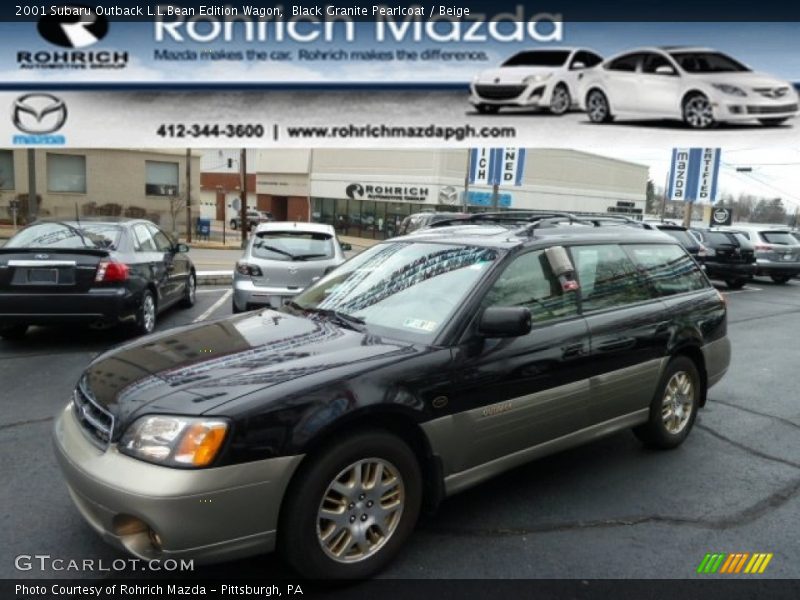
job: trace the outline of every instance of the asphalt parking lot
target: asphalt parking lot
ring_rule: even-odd
[[[395,578],[693,578],[698,565],[707,552],[767,552],[775,555],[763,577],[796,578],[800,575],[800,430],[797,341],[800,336],[800,280],[781,286],[760,279],[740,291],[725,293],[729,303],[729,331],[734,351],[730,373],[712,390],[689,441],[673,452],[646,451],[628,432],[524,466],[447,501],[436,514],[423,518],[409,545],[384,576]],[[94,577],[90,572],[17,571],[14,558],[20,554],[44,554],[69,559],[113,559],[124,556],[101,542],[72,506],[52,453],[49,436],[53,417],[65,403],[79,374],[94,354],[126,339],[114,332],[34,328],[22,342],[0,341],[0,381],[3,403],[0,425],[1,464],[0,509],[4,541],[0,548],[0,577]],[[203,288],[193,310],[172,310],[161,317],[158,330],[231,314],[228,288]],[[276,556],[266,556],[210,567],[198,567],[194,576],[287,576],[288,568]]]

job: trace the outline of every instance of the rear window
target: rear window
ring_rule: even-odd
[[[659,296],[666,296],[695,291],[706,287],[706,281],[692,258],[680,246],[660,244],[661,245],[633,245],[627,246],[640,272],[647,278]]]
[[[775,232],[763,231],[761,234],[765,241],[772,244],[783,245],[794,245],[798,243],[795,238],[787,232]]]
[[[22,230],[7,243],[5,247],[14,248],[89,248],[114,249],[118,247],[121,235],[121,229],[118,225],[97,223],[84,224],[61,222],[50,222],[32,225]]]
[[[252,248],[252,255],[257,258],[281,261],[312,260],[322,260],[334,258],[334,243],[333,238],[330,234],[319,232],[295,231],[269,231],[257,234],[253,241]]]

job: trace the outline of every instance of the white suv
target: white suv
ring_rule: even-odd
[[[579,48],[564,48],[560,49],[532,50],[523,51],[509,58],[499,68],[483,71],[472,81],[470,101],[480,113],[497,113],[501,107],[534,107],[545,108],[558,115],[564,114],[579,101],[579,83],[587,71],[601,63],[603,58],[591,50]]]
[[[583,83],[581,97],[582,105],[593,122],[609,122],[617,115],[643,119],[673,118],[682,120],[692,128],[708,128],[719,122],[746,121],[757,120],[764,125],[773,126],[781,124],[798,113],[798,94],[792,84],[765,74],[754,72],[738,61],[714,49],[681,47],[636,49],[611,58],[587,75]]]

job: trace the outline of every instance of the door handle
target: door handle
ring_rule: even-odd
[[[585,347],[583,343],[577,343],[562,347],[562,358],[572,358],[584,355],[585,353]]]
[[[622,338],[613,340],[603,343],[598,346],[598,352],[609,352],[632,348],[635,346],[636,342],[635,338]]]

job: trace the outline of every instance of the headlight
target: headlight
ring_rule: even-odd
[[[725,84],[711,84],[714,88],[726,94],[742,97],[744,97],[747,95],[745,91],[737,86]]]
[[[227,421],[216,419],[193,418],[166,416],[145,416],[134,422],[125,432],[119,444],[119,451],[139,459],[164,465],[183,467],[204,467],[209,465],[218,454],[229,428]]]
[[[552,77],[552,73],[546,73],[548,74],[533,75],[527,77],[523,79],[523,85],[529,85],[542,82],[547,80]]]

